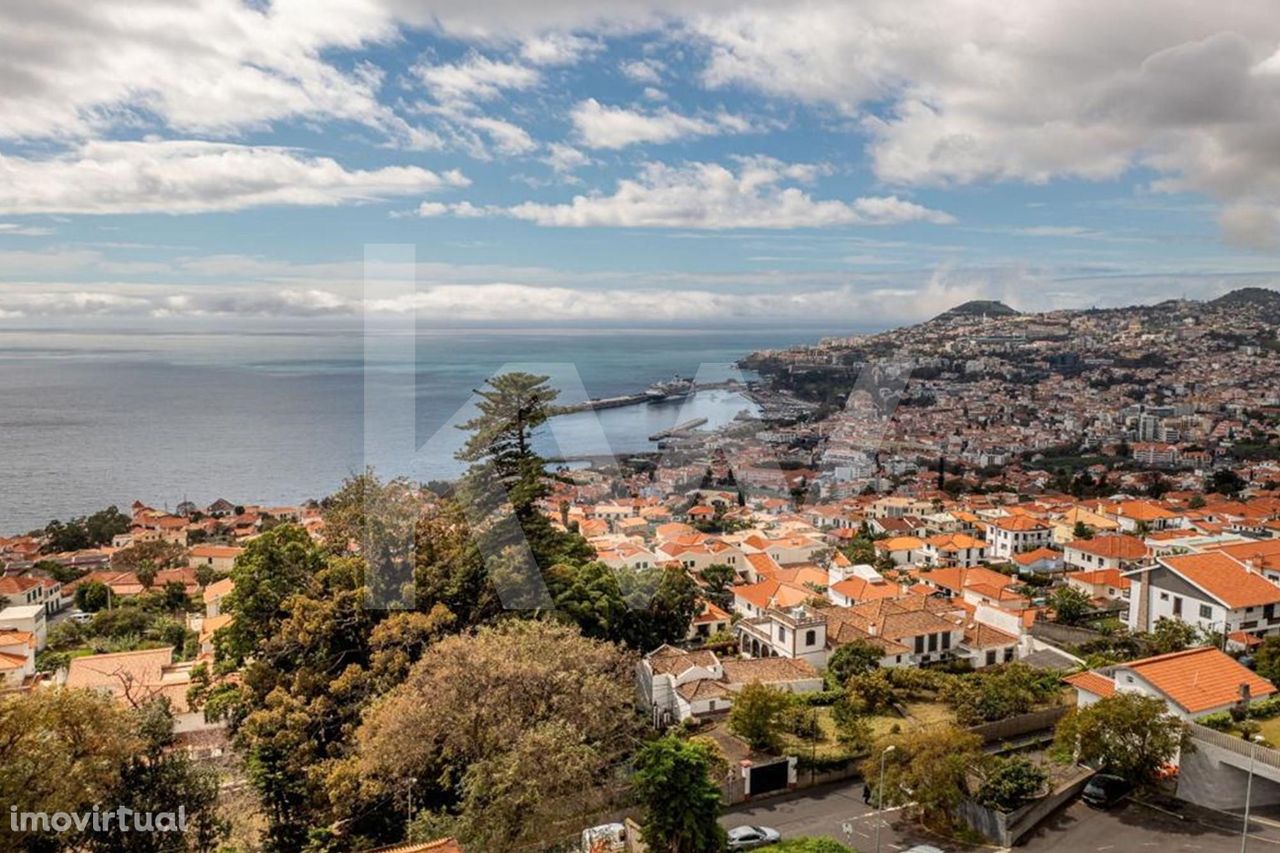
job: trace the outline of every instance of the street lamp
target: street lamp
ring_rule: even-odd
[[[1248,834],[1251,792],[1257,744],[1262,741],[1262,736],[1254,735],[1250,740],[1250,758],[1246,789],[1246,798],[1244,811],[1240,853],[1246,853]]]
[[[878,795],[876,821],[875,844],[876,853],[880,853],[880,846],[881,828],[883,821],[884,794],[885,784],[885,762],[888,754],[896,750],[896,745],[890,745],[882,751],[880,762],[880,771],[878,781]]]

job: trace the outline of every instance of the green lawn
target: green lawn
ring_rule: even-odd
[[[939,702],[912,702],[904,705],[910,719],[891,713],[869,715],[867,719],[873,734],[877,738],[889,735],[896,725],[899,730],[907,730],[915,726],[930,726],[955,722],[955,715],[949,708]],[[813,708],[823,737],[817,743],[789,734],[783,736],[783,753],[801,756],[812,755],[819,759],[833,760],[850,757],[851,753],[837,738],[837,729],[830,706]]]

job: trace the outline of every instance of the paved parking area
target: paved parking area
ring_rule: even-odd
[[[1126,801],[1107,811],[1096,810],[1076,801],[1052,815],[1016,848],[1031,853],[1123,853],[1146,850],[1161,853],[1239,853],[1241,820],[1234,816],[1185,808],[1176,813],[1157,805]],[[874,852],[876,822],[881,821],[881,851],[901,851],[915,844],[930,844],[947,851],[997,849],[958,846],[925,833],[893,809],[880,818],[861,799],[861,783],[833,786],[743,805],[728,812],[721,820],[726,828],[746,824],[765,825],[779,830],[785,839],[800,836],[832,837],[864,853]],[[1252,824],[1248,850],[1280,852],[1280,823],[1267,820]]]

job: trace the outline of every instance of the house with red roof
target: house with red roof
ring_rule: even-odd
[[[1126,575],[1132,584],[1128,623],[1131,630],[1143,632],[1150,630],[1160,618],[1177,619],[1206,631],[1230,633],[1240,631],[1260,637],[1280,632],[1280,586],[1228,554],[1219,552],[1159,556],[1154,564],[1129,571]]]
[[[1011,559],[1015,554],[1047,546],[1052,540],[1052,525],[1029,515],[1017,514],[996,518],[987,525],[986,539],[991,559],[1006,560]]]
[[[1069,675],[1063,680],[1076,689],[1078,707],[1083,707],[1118,693],[1137,693],[1165,700],[1171,714],[1187,721],[1229,710],[1233,707],[1269,697],[1278,691],[1273,684],[1245,667],[1215,647],[1201,647]]]
[[[1125,534],[1101,535],[1088,539],[1076,539],[1065,544],[1063,558],[1066,565],[1074,569],[1086,570],[1130,568],[1149,557],[1151,552],[1146,543],[1140,538]]]

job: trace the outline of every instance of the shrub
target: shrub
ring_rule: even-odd
[[[1019,756],[1000,761],[994,770],[987,776],[977,794],[976,799],[982,805],[1004,812],[1013,811],[1041,792],[1047,780],[1047,775],[1042,769],[1025,758]]]

